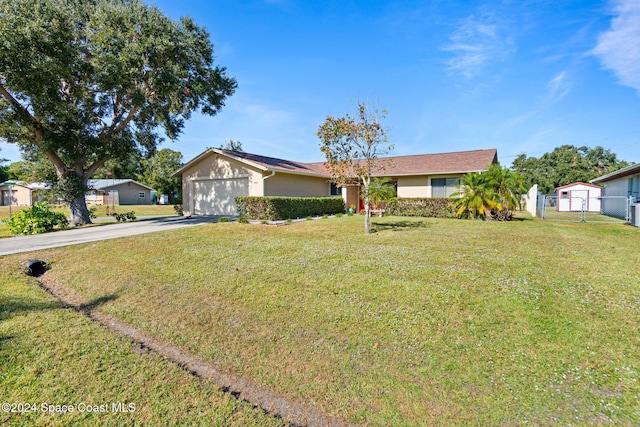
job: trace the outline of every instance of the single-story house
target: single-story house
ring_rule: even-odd
[[[580,182],[569,184],[557,188],[556,191],[558,199],[557,206],[558,212],[579,212],[583,211],[590,212],[600,212],[602,207],[602,187],[592,184]]]
[[[342,196],[347,206],[355,205],[359,211],[361,205],[359,185],[344,186],[340,189],[333,184],[323,162],[303,163],[242,152],[210,148],[194,158],[172,174],[173,178],[181,175],[183,190],[183,211],[185,215],[233,215],[238,213],[234,198],[241,196],[285,196],[294,197],[307,196],[311,197]],[[396,184],[398,197],[415,198],[448,197],[457,190],[462,176],[471,172],[482,172],[498,161],[496,149],[391,157],[380,159],[384,169],[379,173],[379,177],[388,177]]]
[[[19,181],[6,181],[0,184],[0,206],[30,206],[35,202],[37,202],[37,188],[25,182]]]
[[[131,179],[97,179],[88,181],[89,190],[84,197],[88,205],[149,205],[154,203],[155,190],[148,186],[140,183]]]
[[[635,164],[622,169],[621,169],[600,177],[591,180],[589,183],[603,185],[603,196],[609,197],[612,196],[622,196],[626,197],[633,196],[636,200],[640,200],[640,164]]]
[[[590,181],[593,184],[598,184],[603,186],[603,212],[608,215],[622,218],[625,211],[621,206],[627,198],[631,197],[635,200],[631,208],[632,212],[627,214],[630,218],[633,225],[640,226],[640,186],[640,164],[635,164],[594,179]]]

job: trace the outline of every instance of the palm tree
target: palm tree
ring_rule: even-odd
[[[523,207],[523,202],[522,195],[526,193],[525,178],[520,174],[507,168],[503,168],[498,164],[493,164],[484,175],[487,184],[497,194],[500,207],[497,213],[501,219],[512,219],[514,210]]]
[[[478,218],[485,219],[492,217],[492,211],[501,210],[502,207],[497,194],[491,186],[487,185],[487,181],[483,175],[478,173],[469,173],[462,178],[460,186],[460,190],[451,195],[455,198],[454,205],[456,209],[456,216],[464,218],[469,218],[474,219]]]
[[[385,177],[386,178],[373,178],[371,183],[369,187],[369,196],[371,205],[377,207],[380,211],[380,216],[382,216],[382,212],[381,208],[390,200],[396,196],[396,189],[390,179]]]

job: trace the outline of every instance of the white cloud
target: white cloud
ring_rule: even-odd
[[[610,29],[600,35],[598,43],[592,52],[597,56],[605,68],[613,71],[621,84],[633,88],[640,93],[640,2],[636,0],[619,0],[614,3],[614,11],[616,15],[612,20]]]
[[[549,89],[548,97],[548,101],[553,103],[559,101],[566,96],[569,92],[572,86],[572,82],[567,78],[567,71],[562,71],[552,79],[550,81],[548,85]]]
[[[486,64],[492,61],[503,61],[514,49],[512,39],[500,37],[501,28],[496,19],[488,15],[480,18],[470,16],[463,20],[450,37],[450,43],[441,49],[453,53],[454,57],[448,61],[448,69],[470,78],[480,73]]]

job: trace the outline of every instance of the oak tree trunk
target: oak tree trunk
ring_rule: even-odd
[[[90,218],[89,213],[84,195],[82,194],[69,203],[70,210],[71,216],[71,221],[74,226],[79,226],[93,223]]]

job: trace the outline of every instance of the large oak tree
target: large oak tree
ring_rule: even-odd
[[[47,158],[55,166],[58,186],[69,203],[73,222],[76,226],[90,222],[84,198],[87,181],[108,159],[124,159],[135,153],[151,153],[161,140],[160,129],[168,138],[175,139],[194,110],[214,116],[236,88],[236,81],[226,75],[226,70],[213,64],[213,47],[207,31],[186,17],[174,22],[155,7],[146,5],[139,0],[1,0],[0,5],[0,136],[20,145],[22,151]]]
[[[529,187],[537,183],[540,193],[547,194],[553,192],[557,187],[576,182],[588,182],[595,178],[630,165],[626,162],[619,160],[615,153],[601,147],[590,148],[585,146],[577,147],[570,145],[563,145],[543,155],[539,158],[528,157],[524,154],[519,155],[512,163],[512,168],[524,176]]]

